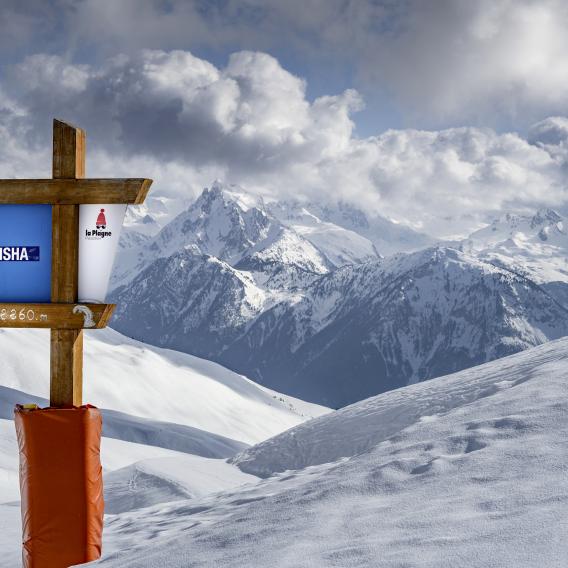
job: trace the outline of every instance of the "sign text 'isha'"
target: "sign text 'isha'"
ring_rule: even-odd
[[[40,259],[40,246],[8,246],[4,247],[0,246],[0,262],[26,262],[31,261],[38,262]]]
[[[14,205],[2,204],[0,208],[0,302],[49,302],[51,294],[52,215],[52,207],[48,205]]]

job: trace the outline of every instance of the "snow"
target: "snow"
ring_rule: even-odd
[[[330,203],[301,202],[293,200],[291,201],[274,201],[269,204],[269,210],[285,224],[295,229],[321,249],[336,266],[352,263],[365,262],[380,255],[389,256],[398,252],[412,252],[433,244],[433,239],[393,220],[377,215],[372,216],[354,206],[344,202]]]
[[[304,270],[313,272],[317,274],[323,274],[328,272],[328,268],[320,252],[310,241],[303,238],[296,232],[282,227],[275,227],[266,235],[266,239],[254,246],[252,246],[246,256],[249,258],[263,262],[281,263],[285,265],[294,265],[299,267]]]
[[[536,566],[564,567],[568,556],[568,455],[566,444],[568,436],[568,339],[562,339],[479,367],[374,397],[310,422],[246,451],[237,461],[242,468],[266,475],[277,471],[268,479],[200,498],[141,509],[108,517],[105,558],[96,565],[113,567],[172,568],[208,566],[387,567],[415,566],[436,568],[447,566],[532,568]]]
[[[0,565],[4,568],[13,568],[21,565],[21,546],[18,545],[21,541],[21,529],[20,506],[19,502],[12,502],[14,503],[0,504]]]
[[[474,254],[487,261],[527,276],[537,283],[554,282],[568,282],[568,235],[565,230],[567,225],[562,216],[550,209],[538,210],[534,216],[524,216],[505,214],[487,226],[475,232],[460,244],[461,248]]]
[[[147,345],[128,338],[111,329],[86,332],[84,370],[84,400],[103,408],[143,418],[148,421],[165,422],[195,428],[247,444],[254,443],[298,424],[309,417],[325,412],[326,408],[301,402],[296,409],[296,399],[269,390],[217,364],[192,356]],[[3,364],[2,382],[5,386],[47,399],[49,386],[49,334],[44,330],[0,330],[0,354]]]
[[[231,489],[258,479],[227,463],[226,459],[251,444],[330,410],[276,393],[218,365],[195,357],[149,346],[127,338],[110,329],[86,332],[85,347],[85,400],[103,408],[104,422],[101,457],[105,478],[105,497],[108,514],[138,510],[157,503],[161,504],[200,497],[213,492]],[[16,403],[35,403],[45,407],[49,384],[48,369],[49,334],[42,330],[0,330],[0,358],[2,362],[2,381],[6,386],[0,386],[0,551],[0,567],[12,568],[19,564],[21,539],[18,476],[18,451],[13,420],[13,408]]]
[[[256,482],[258,479],[241,471],[223,460],[202,458],[185,454],[178,455],[173,454],[167,457],[156,457],[141,460],[105,475],[105,513],[109,515],[144,508],[155,504],[205,496],[211,493],[234,488],[250,482]]]
[[[355,264],[372,260],[376,260],[379,256],[372,242],[356,232],[345,228],[333,223],[321,220],[318,216],[299,204],[278,203],[273,205],[271,209],[282,222],[316,246],[325,256],[332,265],[338,267],[348,264]]]

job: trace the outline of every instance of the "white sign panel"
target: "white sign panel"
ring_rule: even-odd
[[[81,205],[79,219],[79,267],[78,300],[85,303],[104,303],[107,294],[109,282],[127,206],[121,204],[117,205]]]

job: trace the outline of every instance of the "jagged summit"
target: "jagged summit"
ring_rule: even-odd
[[[210,188],[205,188],[199,197],[149,241],[145,242],[140,246],[123,250],[118,258],[113,276],[113,288],[125,284],[159,258],[168,257],[191,245],[201,253],[220,259],[233,267],[252,272],[262,286],[275,288],[288,287],[289,281],[295,285],[309,281],[313,276],[327,272],[333,265],[323,252],[302,235],[283,224],[266,209],[261,198],[249,195],[237,186],[228,186],[217,180]]]
[[[218,179],[212,183],[210,188],[205,187],[199,199],[214,201],[220,199],[226,204],[231,203],[235,204],[244,211],[253,208],[257,208],[261,210],[265,210],[264,200],[261,196],[250,193],[240,186],[235,184],[227,184]]]
[[[532,218],[531,223],[531,227],[538,227],[544,225],[556,225],[563,222],[563,219],[555,210],[548,208],[544,209],[540,209]]]

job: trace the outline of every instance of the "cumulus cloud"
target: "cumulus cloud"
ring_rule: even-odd
[[[133,57],[117,56],[98,68],[69,64],[57,56],[33,55],[12,69],[10,86],[15,97],[26,104],[30,117],[40,117],[50,113],[69,117],[89,129],[96,143],[131,155],[143,153],[166,160],[177,160],[193,165],[213,163],[228,166],[235,175],[269,172],[297,161],[317,160],[319,156],[331,157],[345,149],[353,130],[351,112],[361,107],[361,99],[355,91],[348,91],[336,96],[325,96],[310,102],[306,99],[305,82],[282,68],[276,59],[267,54],[255,52],[239,52],[232,55],[226,67],[221,69],[184,51],[163,52],[146,50]]]
[[[530,142],[515,133],[501,134],[486,128],[452,128],[436,131],[408,129],[387,131],[379,136],[358,139],[354,134],[353,114],[363,107],[361,96],[352,90],[311,100],[306,96],[306,82],[283,68],[272,55],[249,51],[235,52],[222,69],[186,51],[145,50],[139,53],[111,58],[99,65],[80,65],[59,56],[40,54],[28,57],[11,69],[10,80],[0,86],[0,170],[5,174],[14,163],[13,175],[20,176],[27,159],[33,173],[41,156],[48,157],[51,116],[58,116],[86,127],[89,136],[88,173],[94,176],[145,175],[157,179],[153,194],[188,199],[217,177],[239,184],[264,195],[335,201],[342,199],[439,236],[465,234],[501,210],[524,212],[543,206],[563,206],[568,196],[565,175],[568,151],[560,141],[566,119],[554,118],[533,127]]]
[[[528,140],[533,144],[560,145],[568,141],[568,118],[559,116],[554,117],[549,117],[531,126],[528,133]]]

